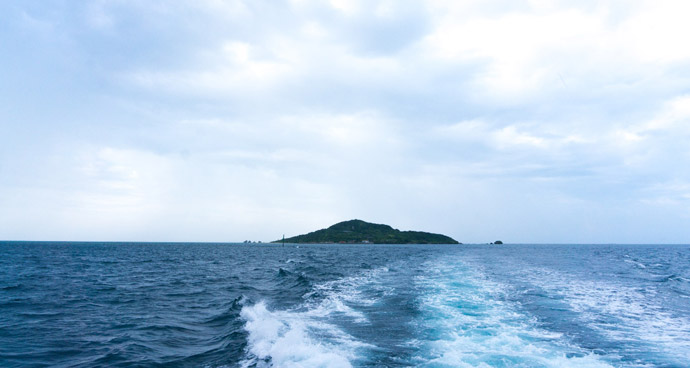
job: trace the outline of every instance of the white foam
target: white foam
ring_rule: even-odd
[[[305,296],[305,303],[292,310],[269,310],[264,302],[242,307],[241,316],[246,321],[245,330],[249,333],[247,357],[243,366],[255,365],[259,367],[352,367],[351,361],[358,358],[360,350],[373,347],[357,340],[332,323],[344,318],[354,323],[368,323],[366,316],[352,307],[374,304],[376,300],[363,296],[362,289],[378,291],[384,293],[390,290],[379,281],[380,276],[388,272],[387,268],[383,267],[355,276],[342,278],[314,286],[314,291]],[[313,300],[314,294],[319,294],[324,297]]]
[[[311,306],[316,314],[320,310],[328,312],[332,310],[338,312],[343,313],[351,317],[355,318],[357,322],[362,323],[367,322],[366,318],[362,313],[355,311],[347,305],[362,306],[370,306],[377,302],[379,298],[372,298],[364,295],[363,289],[373,293],[379,293],[384,296],[393,292],[393,288],[384,284],[380,278],[390,271],[387,267],[381,267],[376,269],[370,270],[359,275],[347,277],[319,284],[313,287],[314,291],[305,295],[305,299],[309,299],[315,294],[320,294],[324,295],[324,300],[317,306]]]
[[[579,348],[566,345],[559,334],[539,329],[532,318],[517,312],[516,308],[499,298],[505,287],[488,280],[481,274],[468,268],[458,259],[430,263],[424,267],[430,271],[416,279],[419,288],[424,291],[424,296],[420,299],[422,312],[425,317],[419,323],[418,329],[425,332],[425,337],[413,344],[422,348],[416,360],[419,366],[475,367],[506,366],[577,367],[611,367],[606,362],[600,361],[596,355],[583,353]]]
[[[624,262],[635,265],[636,266],[643,269],[644,269],[648,268],[643,264],[642,263],[635,260],[627,259],[625,259]]]
[[[254,364],[258,367],[301,367],[305,368],[318,367],[328,367],[341,368],[352,367],[350,360],[356,357],[355,350],[363,345],[355,340],[332,325],[313,320],[300,313],[285,311],[269,311],[263,301],[254,305],[242,307],[241,317],[246,320],[245,329],[249,333],[248,342],[248,358],[242,363],[245,367]]]
[[[523,276],[528,282],[545,290],[551,294],[560,295],[573,311],[578,312],[582,321],[589,327],[613,339],[623,341],[632,341],[649,346],[650,351],[661,351],[670,356],[685,361],[690,361],[690,319],[678,316],[674,316],[667,312],[655,297],[656,293],[654,289],[641,289],[615,283],[611,281],[599,280],[595,281],[578,279],[554,270],[544,269],[526,269]],[[611,321],[616,321],[612,326]]]

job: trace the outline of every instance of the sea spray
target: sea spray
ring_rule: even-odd
[[[314,320],[304,313],[285,311],[269,311],[263,301],[254,305],[243,307],[240,315],[246,322],[245,329],[249,333],[248,342],[248,356],[242,366],[249,367],[325,367],[344,368],[351,367],[350,359],[356,357],[352,349],[358,345],[354,340],[332,325]]]
[[[239,314],[246,321],[245,330],[249,333],[246,359],[243,366],[271,367],[351,367],[353,361],[362,360],[366,355],[366,350],[374,348],[371,344],[363,343],[344,331],[337,323],[364,325],[369,323],[365,314],[357,309],[358,306],[371,306],[377,301],[366,295],[373,291],[376,295],[385,295],[391,292],[390,288],[382,284],[380,277],[389,271],[388,267],[380,267],[353,275],[314,285],[313,291],[304,295],[304,302],[297,307],[287,310],[270,310],[264,301],[244,306]]]

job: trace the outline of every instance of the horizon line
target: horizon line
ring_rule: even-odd
[[[0,243],[128,243],[151,244],[278,244],[273,241],[255,241],[251,240],[235,241],[159,241],[137,240],[0,240]],[[368,243],[365,245],[452,245],[456,246],[461,245],[492,245],[496,246],[507,245],[690,245],[690,243],[651,243],[647,242],[643,243],[603,242],[604,243],[586,242],[573,243],[565,242],[505,242],[504,240],[503,244],[493,244],[493,242],[471,242],[455,244],[444,244],[440,243],[436,244],[410,243]],[[339,245],[341,243],[301,243],[285,242],[289,244]],[[347,244],[353,244],[364,245],[363,243],[344,243]]]

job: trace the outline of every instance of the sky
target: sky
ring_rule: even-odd
[[[316,230],[350,218],[387,224],[399,229],[445,233],[461,242],[564,243],[690,243],[690,50],[688,46],[690,3],[684,0],[574,1],[542,0],[352,0],[313,1],[169,0],[29,0],[0,2],[0,240],[181,241],[269,241]]]

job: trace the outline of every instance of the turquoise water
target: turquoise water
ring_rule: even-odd
[[[108,243],[51,243],[1,242],[0,247],[0,366],[17,367],[128,367],[133,366],[218,367],[689,367],[690,358],[690,245],[288,245]]]

